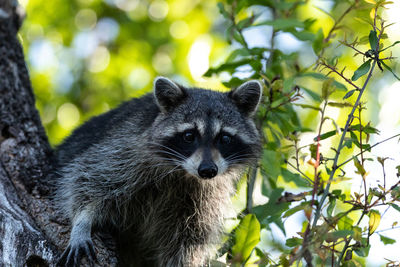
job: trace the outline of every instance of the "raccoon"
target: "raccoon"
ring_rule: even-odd
[[[198,88],[186,88],[162,76],[154,80],[154,92],[139,98],[135,98],[104,114],[93,118],[74,131],[57,149],[56,186],[55,201],[59,208],[72,223],[72,227],[69,244],[59,260],[59,266],[79,266],[84,255],[92,262],[96,257],[91,237],[92,229],[113,228],[120,239],[125,237],[125,244],[129,244],[128,254],[132,257],[122,265],[133,266],[203,266],[211,257],[220,236],[225,210],[229,207],[231,195],[235,192],[235,184],[247,166],[256,164],[261,152],[259,133],[252,118],[258,107],[262,93],[262,85],[257,81],[248,81],[232,91],[224,93]]]

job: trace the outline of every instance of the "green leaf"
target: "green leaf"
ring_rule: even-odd
[[[301,89],[305,91],[312,99],[319,102],[320,100],[321,102],[321,98],[320,95],[309,89],[302,86],[301,85]]]
[[[228,57],[225,62],[228,63],[228,62],[232,62],[238,58],[241,57],[250,56],[248,49],[244,48],[240,48],[231,52],[231,53]]]
[[[249,17],[247,18],[246,18],[240,21],[236,24],[237,28],[241,30],[250,26],[251,26],[252,22],[254,21],[254,17]]]
[[[338,132],[335,130],[331,131],[330,131],[320,135],[319,138],[320,141],[328,138],[335,135]],[[318,137],[316,137],[315,136],[314,141],[317,141],[318,139]]]
[[[357,172],[363,176],[367,173],[366,172],[364,168],[361,164],[357,157],[353,156],[353,158],[354,164],[357,169]]]
[[[317,56],[323,48],[323,46],[324,37],[322,29],[320,28],[317,33],[315,37],[315,39],[312,45],[314,51]]]
[[[222,14],[224,18],[228,18],[230,17],[229,13],[225,10],[224,4],[221,2],[220,1],[217,5],[220,13]]]
[[[224,71],[227,71],[231,73],[234,72],[237,67],[245,65],[250,63],[251,61],[251,59],[245,59],[237,61],[226,63],[219,66],[215,68],[211,68],[203,75],[209,78],[212,74],[217,73]]]
[[[336,206],[336,199],[337,198],[333,197],[328,198],[330,199],[328,208],[327,209],[327,213],[329,217],[331,217],[334,209]]]
[[[283,92],[285,93],[289,93],[292,89],[294,84],[295,78],[294,76],[290,77],[289,77],[285,79],[284,78],[283,88]]]
[[[316,35],[314,33],[307,31],[291,31],[289,32],[299,40],[302,41],[314,41],[316,39]]]
[[[311,202],[312,201],[308,201],[304,202],[299,205],[292,208],[285,212],[285,214],[281,217],[286,218],[298,212],[299,211],[303,210],[306,208],[304,207],[310,206]]]
[[[372,60],[370,59],[362,64],[354,73],[353,77],[351,78],[353,82],[354,81],[358,80],[358,79],[366,74],[367,74],[370,69],[371,62]]]
[[[340,219],[338,222],[338,229],[341,230],[352,230],[353,226],[353,222],[354,222],[352,219],[347,216],[345,216],[341,218]]]
[[[256,247],[255,250],[256,254],[259,258],[260,259],[257,263],[257,266],[260,267],[267,267],[270,261],[268,256],[269,255],[265,253],[260,249]],[[226,265],[223,266],[226,267]]]
[[[294,105],[304,108],[312,109],[314,110],[321,111],[321,108],[320,107],[307,104],[301,104],[293,103]]]
[[[310,185],[307,180],[303,179],[299,174],[290,172],[290,171],[285,168],[281,168],[281,174],[283,178],[286,182],[293,182],[299,187],[306,187],[310,186]]]
[[[397,205],[393,203],[389,203],[389,205],[395,209],[400,212],[400,207]]]
[[[241,33],[235,29],[233,31],[233,38],[239,43],[244,46],[245,46],[246,41],[244,39],[243,35],[239,34]]]
[[[328,99],[328,98],[335,90],[332,86],[332,84],[334,80],[333,78],[328,78],[330,79],[325,80],[322,85],[322,92],[321,97],[326,100]]]
[[[347,102],[329,102],[328,105],[329,106],[340,108],[349,107],[353,107],[353,105],[351,103]]]
[[[369,43],[372,50],[376,51],[378,47],[378,39],[376,31],[371,30],[369,36]]]
[[[260,224],[257,218],[254,214],[248,214],[243,218],[238,226],[235,231],[235,243],[232,249],[233,258],[240,258],[242,263],[247,260],[250,256],[253,250],[260,240]]]
[[[271,192],[267,197],[269,198],[268,203],[254,207],[253,210],[260,222],[267,225],[273,222],[279,226],[283,233],[285,233],[285,229],[282,222],[282,213],[286,211],[289,207],[290,203],[286,202],[283,203],[278,201],[281,197],[284,190],[283,188],[274,188]]]
[[[263,152],[262,163],[262,167],[266,174],[270,176],[275,179],[281,174],[281,169],[280,165],[281,165],[280,157],[280,153],[277,152],[272,150],[264,150]]]
[[[343,98],[344,99],[346,99],[350,97],[354,94],[355,91],[358,91],[355,89],[348,91]]]
[[[388,244],[392,244],[396,243],[396,240],[386,237],[382,235],[380,235],[380,240],[381,240],[383,244],[388,245]]]
[[[294,237],[287,239],[285,245],[289,247],[296,247],[301,245],[303,241],[302,239]]]
[[[372,246],[368,245],[364,247],[360,247],[356,248],[353,250],[358,256],[363,257],[367,257],[369,255],[369,251],[371,247]]]

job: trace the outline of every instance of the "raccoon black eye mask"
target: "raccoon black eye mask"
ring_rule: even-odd
[[[197,88],[186,88],[164,77],[155,78],[153,93],[133,99],[106,113],[93,118],[75,130],[57,149],[57,165],[52,175],[55,182],[55,204],[71,222],[72,226],[69,244],[59,260],[59,266],[79,266],[83,256],[91,263],[96,257],[91,237],[92,229],[105,230],[112,227],[117,244],[130,244],[124,246],[120,245],[118,250],[120,265],[137,266],[203,266],[214,254],[214,246],[218,243],[225,211],[229,208],[230,198],[235,191],[235,184],[247,167],[256,164],[261,152],[260,138],[252,118],[260,102],[262,91],[261,83],[251,80],[226,93]]]

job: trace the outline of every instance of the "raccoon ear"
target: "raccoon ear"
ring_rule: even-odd
[[[157,77],[154,81],[154,93],[156,101],[159,107],[162,112],[168,112],[178,104],[186,97],[187,93],[183,87],[175,83],[169,79],[164,77]]]
[[[240,111],[244,113],[248,116],[253,115],[256,111],[262,95],[262,86],[260,82],[255,80],[253,80],[244,83],[237,88],[232,90],[228,95],[234,102]]]

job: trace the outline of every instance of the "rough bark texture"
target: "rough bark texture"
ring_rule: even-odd
[[[52,151],[35,106],[35,101],[21,47],[16,38],[17,32],[24,17],[16,1],[12,0],[0,0],[0,241],[0,266],[54,266],[61,251],[66,247],[70,230],[67,222],[61,220],[52,207],[50,199],[51,191],[51,181],[45,181],[46,174],[51,168]],[[99,238],[94,238],[100,266],[111,266],[116,265],[115,252],[109,250]]]

